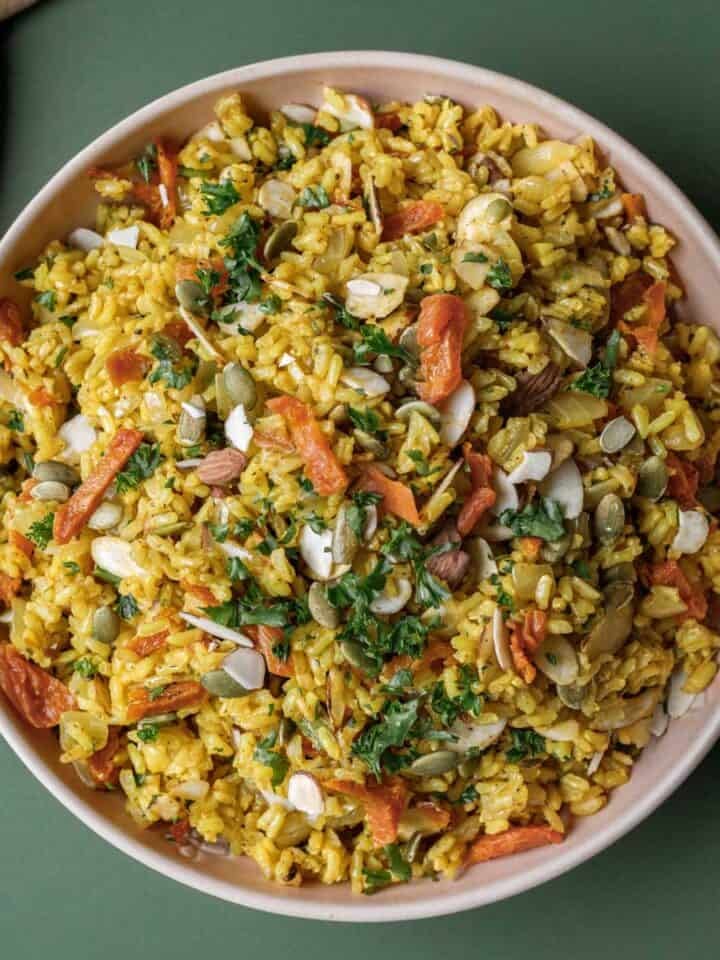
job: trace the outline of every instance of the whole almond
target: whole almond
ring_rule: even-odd
[[[197,468],[197,474],[201,481],[211,486],[221,486],[230,482],[240,476],[247,462],[246,455],[235,449],[227,448],[222,450],[214,451],[206,456]]]

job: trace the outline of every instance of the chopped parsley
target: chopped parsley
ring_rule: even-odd
[[[325,293],[323,296],[324,303],[330,304],[333,308],[335,312],[335,320],[347,329],[356,330],[360,327],[360,319],[351,314],[347,309],[343,301],[331,293]]]
[[[459,694],[453,698],[449,696],[444,683],[440,681],[434,684],[431,694],[430,705],[433,712],[445,727],[450,727],[461,713],[470,713],[474,716],[478,716],[482,709],[483,702],[481,697],[473,691],[473,684],[477,680],[477,676],[469,665],[463,664],[460,669],[458,684]]]
[[[229,534],[229,523],[217,524],[209,523],[208,528],[214,540],[219,543],[225,542]]]
[[[176,366],[179,351],[175,343],[168,338],[158,336],[153,339],[150,350],[151,354],[159,361],[149,376],[149,382],[153,384],[163,381],[171,388],[182,389],[192,381],[197,368],[197,359],[193,358]],[[204,271],[198,271],[198,276]]]
[[[145,183],[150,183],[153,175],[157,168],[157,148],[155,144],[148,144],[143,152],[135,161],[135,165]]]
[[[546,748],[545,740],[542,736],[531,729],[511,729],[512,747],[506,753],[506,757],[509,762],[516,763],[524,759],[535,757],[545,752]]]
[[[426,564],[430,557],[453,550],[455,545],[449,543],[427,548],[419,541],[406,521],[402,521],[399,525],[393,529],[387,542],[383,548],[383,553],[411,563],[415,576],[415,601],[423,607],[437,607],[450,596],[449,592],[428,570]]]
[[[365,894],[370,895],[389,885],[394,880],[401,883],[409,882],[412,875],[411,866],[403,856],[398,844],[389,844],[384,847],[383,851],[387,859],[389,869],[370,870],[363,869],[364,885]]]
[[[475,786],[471,784],[464,789],[458,798],[457,802],[461,804],[471,803],[478,799],[478,795]]]
[[[58,318],[58,320],[71,330],[77,318],[71,315],[63,315]]]
[[[366,523],[367,509],[373,505],[377,505],[382,499],[382,495],[367,491],[356,491],[352,496],[350,505],[348,506],[346,515],[348,524],[355,535],[358,539],[362,539],[364,527]]]
[[[241,558],[237,557],[229,557],[227,563],[227,573],[231,582],[245,581],[251,579],[251,574]]]
[[[28,529],[26,536],[41,549],[46,549],[53,536],[54,513],[49,513],[41,520],[35,521]]]
[[[614,192],[609,182],[605,181],[602,185],[600,190],[589,194],[587,198],[588,202],[596,202],[607,199],[613,196]]]
[[[273,731],[259,742],[254,753],[254,759],[265,766],[269,767],[272,772],[271,786],[277,786],[282,783],[289,767],[289,762],[285,756],[272,749],[276,745],[277,737],[277,731]]]
[[[562,538],[565,534],[562,509],[559,503],[549,498],[545,498],[528,504],[520,510],[505,509],[499,516],[500,523],[510,528],[515,536],[535,536],[547,541],[553,542]]]
[[[116,586],[121,582],[121,578],[117,575],[113,574],[101,567],[96,566],[93,571],[93,575],[94,577],[110,584]]]
[[[414,678],[411,670],[407,668],[401,668],[392,676],[388,683],[383,685],[382,691],[389,694],[397,694],[405,691],[412,686]]]
[[[606,367],[602,363],[598,363],[586,368],[582,374],[572,382],[571,389],[588,393],[596,397],[605,399],[609,396],[611,387],[612,375],[612,371]]]
[[[156,740],[159,732],[159,726],[154,723],[144,723],[140,726],[138,726],[136,732],[139,739],[144,742],[151,742]]]
[[[491,310],[489,313],[490,318],[494,320],[500,333],[505,333],[508,329],[511,323],[516,319],[515,315],[504,309],[498,306]]]
[[[261,302],[258,307],[259,312],[266,315],[274,315],[278,313],[282,306],[282,301],[280,297],[275,294],[272,294]]]
[[[365,728],[354,742],[352,748],[352,754],[362,760],[373,774],[380,780],[383,763],[389,750],[394,747],[402,747],[416,721],[420,702],[417,698],[404,702],[393,700],[385,706],[378,721]]]
[[[492,585],[496,587],[497,592],[496,597],[498,605],[511,613],[514,611],[514,603],[512,597],[505,590],[498,574],[492,574],[490,578]]]
[[[415,470],[418,476],[425,477],[436,471],[431,468],[424,454],[419,449],[407,450],[407,456],[412,460],[415,465]]]
[[[314,494],[315,490],[311,480],[304,476],[298,479],[298,484],[305,493],[310,494]]]
[[[496,263],[491,267],[487,274],[486,280],[490,286],[499,291],[503,291],[511,289],[513,285],[511,272],[509,266],[501,256]]]
[[[142,482],[152,476],[160,464],[163,458],[158,444],[141,443],[129,459],[121,472],[116,476],[116,490],[120,494],[136,487]]]
[[[385,869],[379,869],[373,870],[364,868],[362,872],[363,873],[364,885],[363,893],[367,895],[371,895],[381,890],[391,884],[392,880],[392,875],[390,871]]]
[[[354,345],[354,358],[357,363],[368,363],[371,354],[398,358],[407,364],[414,364],[414,358],[407,349],[399,345],[392,343],[383,328],[376,324],[364,324],[360,329],[362,341]]]
[[[462,262],[479,263],[484,263],[488,262],[488,257],[482,252],[467,252],[463,257]]]
[[[37,294],[34,299],[39,304],[51,312],[54,312],[56,307],[57,297],[55,291],[44,291],[44,292]]]
[[[330,135],[328,131],[322,128],[309,123],[303,123],[299,124],[303,131],[305,139],[305,145],[308,147],[318,146],[323,147],[329,143]]]
[[[24,432],[24,417],[22,412],[16,409],[13,409],[10,414],[7,421],[7,426],[9,430],[20,433]]]
[[[75,661],[73,665],[73,670],[84,678],[89,679],[93,678],[97,672],[96,668],[92,662],[87,658],[84,657]]]
[[[150,701],[154,701],[160,698],[163,694],[167,688],[167,684],[163,684],[152,688],[148,692],[148,696]]]
[[[576,560],[570,565],[576,576],[586,581],[591,580],[591,571],[589,566],[585,560]]]
[[[139,612],[139,607],[136,600],[132,594],[119,594],[114,607],[119,616],[125,620],[129,620],[136,616]]]
[[[14,273],[14,279],[18,282],[34,278],[34,268],[30,267],[26,267]]]
[[[80,572],[80,568],[79,564],[74,561],[63,561],[63,567],[67,570],[69,575],[74,576]]]
[[[352,407],[348,405],[346,409],[353,426],[367,433],[374,434],[380,433],[380,417],[375,411],[369,408],[361,409]]]
[[[229,251],[224,260],[224,265],[228,272],[228,291],[225,296],[228,303],[234,303],[238,301],[255,301],[259,299],[261,291],[260,276],[262,269],[256,258],[256,254],[260,231],[260,225],[245,211],[233,225],[229,234],[219,243]]]
[[[316,186],[308,186],[302,191],[297,200],[298,205],[307,208],[323,209],[330,205],[330,200],[326,191],[322,185]]]
[[[227,180],[215,183],[206,179],[201,185],[201,192],[205,201],[205,208],[203,212],[207,216],[223,214],[229,208],[239,202],[241,198],[232,180]]]
[[[68,347],[64,346],[58,352],[55,358],[54,362],[54,366],[57,370],[60,367],[68,351]]]

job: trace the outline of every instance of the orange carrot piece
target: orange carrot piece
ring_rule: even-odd
[[[543,542],[541,538],[529,536],[519,538],[519,547],[524,556],[531,560],[537,560]]]
[[[54,526],[54,538],[58,544],[64,544],[76,537],[100,503],[107,489],[141,443],[144,436],[140,431],[122,428],[118,431],[111,442],[105,455],[100,461],[91,475],[75,491],[70,499],[59,508],[55,515]]]
[[[151,635],[137,635],[128,642],[127,647],[142,658],[147,656],[163,648],[166,644],[169,633],[167,629]]]
[[[644,577],[649,584],[677,587],[680,598],[687,606],[687,612],[680,614],[677,618],[679,622],[689,619],[694,619],[700,622],[704,620],[708,611],[708,601],[706,595],[700,587],[691,583],[676,560],[668,560],[661,563],[651,565],[645,568]]]
[[[535,678],[537,671],[531,657],[537,650],[545,638],[547,630],[547,613],[538,609],[532,609],[525,612],[523,623],[516,626],[511,635],[510,642],[511,653],[516,670],[527,684],[531,684]]]
[[[294,451],[294,445],[288,438],[280,434],[268,431],[262,431],[256,430],[253,436],[253,440],[256,445],[264,448],[277,449],[289,452]]]
[[[315,489],[320,495],[327,496],[340,493],[347,487],[349,481],[344,469],[333,452],[327,438],[320,428],[309,406],[295,398],[285,395],[268,400],[267,405],[272,411],[281,415],[285,418],[295,448],[305,463],[305,470]]]
[[[415,526],[419,526],[421,520],[412,490],[400,481],[393,480],[381,472],[376,466],[370,465],[366,469],[358,485],[359,489],[380,494],[383,499],[381,505],[384,510],[393,514]]]
[[[60,402],[44,387],[40,387],[31,391],[28,397],[29,401],[33,406],[40,407],[51,406]]]
[[[397,837],[399,822],[407,803],[408,791],[404,783],[398,778],[394,778],[381,785],[361,784],[354,781],[341,779],[325,781],[323,786],[330,791],[343,793],[359,800],[365,806],[366,816],[375,846],[381,846],[394,842]]]
[[[421,398],[431,404],[437,404],[449,396],[462,382],[461,354],[464,334],[469,320],[468,310],[462,299],[456,295],[443,293],[425,297],[421,302],[417,333],[417,341],[420,348],[420,377],[418,392]]]
[[[668,491],[684,510],[688,510],[697,506],[696,496],[699,483],[699,470],[695,465],[679,457],[672,452],[668,452],[666,459],[666,465],[669,471]]]
[[[19,346],[23,341],[25,337],[24,327],[20,307],[10,298],[5,297],[0,299],[0,341],[6,341],[12,346]]]
[[[644,324],[631,325],[622,321],[617,325],[621,331],[633,337],[643,348],[646,352],[652,355],[656,352],[659,340],[659,330],[665,318],[665,296],[666,286],[665,282],[658,281],[645,290],[642,296],[647,308]]]
[[[421,200],[412,203],[393,214],[385,218],[382,236],[382,242],[397,240],[408,234],[415,234],[425,231],[444,218],[444,209],[439,202]]]
[[[160,183],[165,189],[165,198],[161,197],[161,210],[159,218],[159,224],[162,229],[169,229],[174,222],[177,211],[177,157],[162,140],[156,140],[156,154]]]
[[[118,781],[120,769],[114,764],[113,760],[121,745],[120,729],[116,727],[110,727],[107,742],[105,746],[91,755],[87,761],[89,771],[93,779],[99,784],[113,784]]]
[[[56,726],[60,719],[62,713],[76,708],[74,697],[65,685],[41,667],[27,660],[10,643],[0,644],[0,687],[18,712],[32,726],[38,728],[50,728]]]
[[[27,558],[32,558],[34,551],[34,543],[17,530],[11,530],[9,534],[9,541],[12,546],[24,553]]]
[[[13,598],[17,595],[20,590],[22,582],[20,578],[12,577],[0,570],[0,601],[10,608]]]
[[[268,671],[272,674],[283,677],[294,677],[294,670],[291,657],[286,662],[279,658],[273,651],[274,646],[283,639],[283,628],[264,625],[252,625],[243,628],[244,632],[252,639],[263,655],[266,661]]]
[[[151,366],[150,359],[129,348],[113,351],[107,358],[105,364],[112,385],[118,387],[126,383],[140,381],[144,378]]]
[[[129,701],[127,709],[127,716],[128,722],[134,722],[145,717],[172,712],[188,707],[199,706],[207,699],[207,690],[197,681],[178,681],[168,685],[160,695],[151,700],[149,690],[143,686],[132,688],[129,693]]]
[[[177,281],[188,280],[198,280],[198,270],[211,271],[217,274],[218,280],[210,289],[210,294],[217,307],[229,285],[228,272],[222,257],[217,256],[209,259],[202,259],[198,261],[188,260],[182,260],[177,263],[175,272]]]
[[[492,462],[489,456],[473,451],[470,443],[464,443],[463,448],[463,455],[470,469],[471,477],[471,492],[466,498],[458,516],[457,529],[462,536],[466,536],[471,532],[488,509],[493,506],[496,500],[496,494],[491,485],[492,469]]]
[[[466,866],[483,862],[525,851],[545,845],[561,843],[564,839],[564,834],[546,825],[512,827],[502,833],[491,835],[484,835],[477,839],[471,846],[465,861]]]
[[[397,655],[385,663],[382,672],[383,679],[388,680],[400,669],[410,669],[413,675],[419,675],[424,671],[432,668],[435,663],[448,661],[453,656],[454,651],[449,641],[445,640],[434,639],[429,644],[420,658],[413,658],[406,654]]]
[[[621,193],[621,200],[627,220],[633,220],[640,217],[645,218],[646,212],[644,196],[641,194]]]
[[[623,320],[626,313],[641,303],[644,295],[653,284],[652,278],[646,273],[638,271],[629,276],[619,284],[612,287],[611,292],[611,321],[613,325],[617,325]]]

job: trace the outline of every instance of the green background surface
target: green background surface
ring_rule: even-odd
[[[380,48],[422,52],[463,60],[521,77],[577,104],[628,138],[668,172],[717,228],[720,223],[720,192],[718,188],[720,8],[716,0],[654,0],[603,3],[501,0],[336,0],[320,3],[289,0],[47,0],[0,28],[0,229],[4,230],[36,190],[75,152],[134,109],[180,85],[227,68],[280,55],[334,49]],[[416,957],[550,958],[708,958],[717,956],[716,934],[720,866],[719,747],[660,810],[617,845],[567,875],[510,901],[449,918],[377,927],[353,927],[272,917],[210,899],[156,875],[108,846],[62,808],[0,742],[0,956],[9,958],[205,958],[213,955],[314,958]]]

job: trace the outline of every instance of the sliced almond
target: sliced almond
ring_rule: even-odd
[[[408,277],[399,274],[370,272],[351,279],[345,284],[346,308],[351,314],[362,319],[378,318],[385,318],[402,304],[408,284]]]

